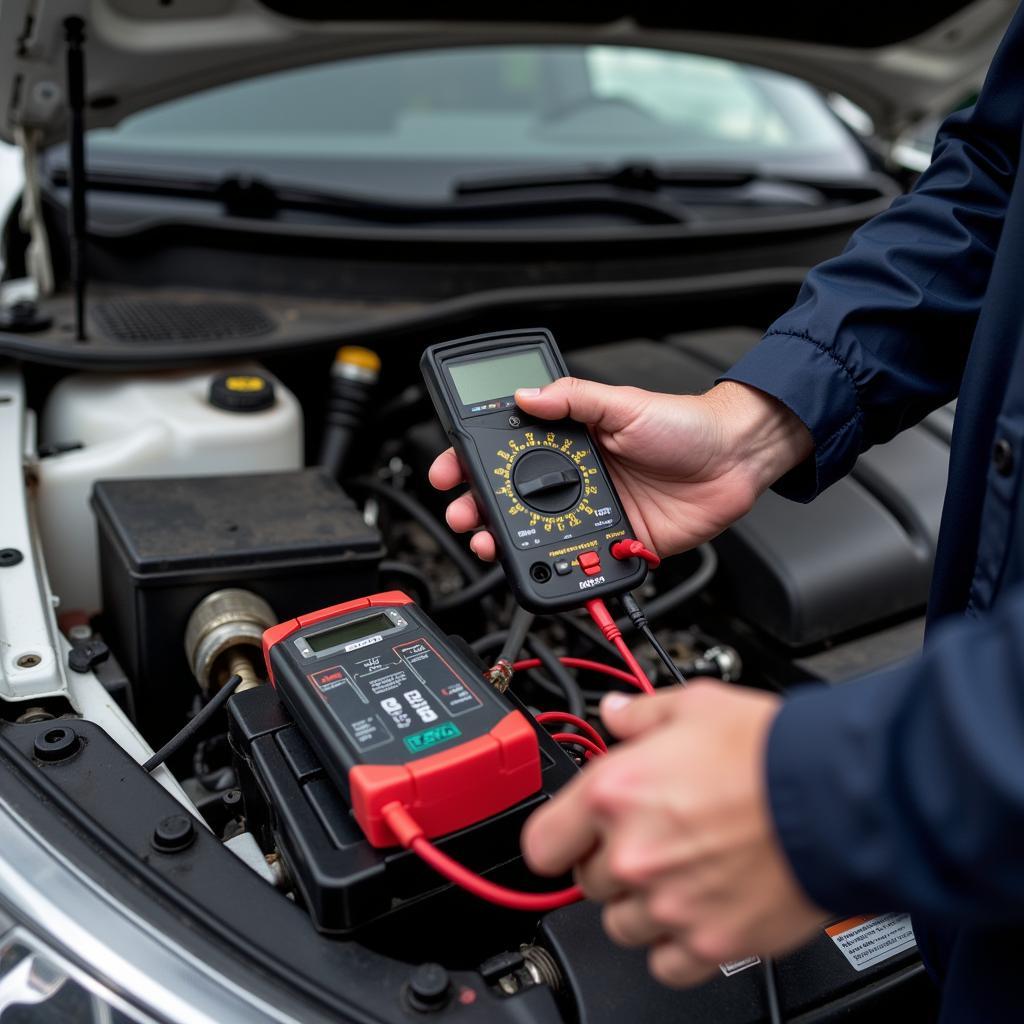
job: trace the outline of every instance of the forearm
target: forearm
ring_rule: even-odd
[[[814,446],[811,434],[803,422],[782,402],[756,387],[733,381],[722,381],[703,396],[712,410],[721,435],[720,450],[728,452],[734,463],[747,473],[756,494],[761,494],[780,478],[800,464],[812,454]]]

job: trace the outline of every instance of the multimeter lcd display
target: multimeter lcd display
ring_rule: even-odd
[[[449,364],[449,370],[462,405],[472,405],[513,394],[518,387],[539,387],[551,383],[553,378],[539,348],[474,361]]]
[[[394,628],[394,624],[386,614],[377,614],[366,618],[317,633],[305,636],[306,643],[315,652],[321,652],[342,644],[365,638]]]

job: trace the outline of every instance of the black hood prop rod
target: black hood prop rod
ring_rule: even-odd
[[[84,114],[85,96],[84,21],[77,17],[69,17],[63,23],[67,47],[66,52],[67,99],[69,116],[69,258],[75,305],[75,337],[80,343],[87,340],[85,328],[85,296],[87,275],[86,242],[87,219],[86,210],[86,179],[84,141],[85,131]]]

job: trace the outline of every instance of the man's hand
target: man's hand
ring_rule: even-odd
[[[630,387],[615,387],[564,377],[542,389],[520,389],[515,400],[524,411],[541,419],[573,418],[588,425],[597,440],[637,538],[664,557],[709,540],[749,510],[756,498],[778,477],[801,462],[813,450],[810,434],[797,417],[778,401],[744,384],[724,382],[702,396],[681,396],[653,393]],[[450,448],[436,459],[429,473],[431,483],[440,490],[449,490],[465,480],[454,451]],[[479,528],[481,516],[471,496],[465,493],[448,505],[447,522],[458,533]],[[495,557],[494,537],[481,530],[470,541],[477,556],[490,561]]]
[[[557,875],[572,867],[587,897],[606,902],[603,925],[612,939],[623,946],[650,946],[649,963],[652,974],[667,985],[692,985],[712,974],[717,964],[755,954],[770,955],[787,951],[810,938],[825,916],[802,892],[776,839],[766,795],[764,763],[768,734],[780,703],[776,696],[703,681],[684,689],[631,699],[617,694],[605,698],[601,713],[608,730],[624,741],[603,758],[593,760],[576,779],[529,819],[523,833],[523,849],[529,867],[542,875]]]

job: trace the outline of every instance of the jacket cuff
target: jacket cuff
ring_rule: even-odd
[[[874,779],[858,772],[855,762],[871,754],[863,746],[872,744],[877,730],[862,728],[861,714],[870,680],[863,679],[850,688],[809,687],[786,699],[772,726],[767,747],[766,768],[769,802],[778,838],[797,879],[813,902],[834,915],[857,914],[888,907],[892,901],[884,883],[886,851],[875,812],[880,794],[871,791]],[[856,699],[852,707],[847,707],[850,693]]]
[[[814,455],[775,483],[773,490],[790,499],[806,502],[849,472],[862,449],[862,415],[852,372],[835,352],[806,334],[771,330],[760,343],[719,378],[746,384],[771,395],[789,408],[808,428],[816,445]]]

